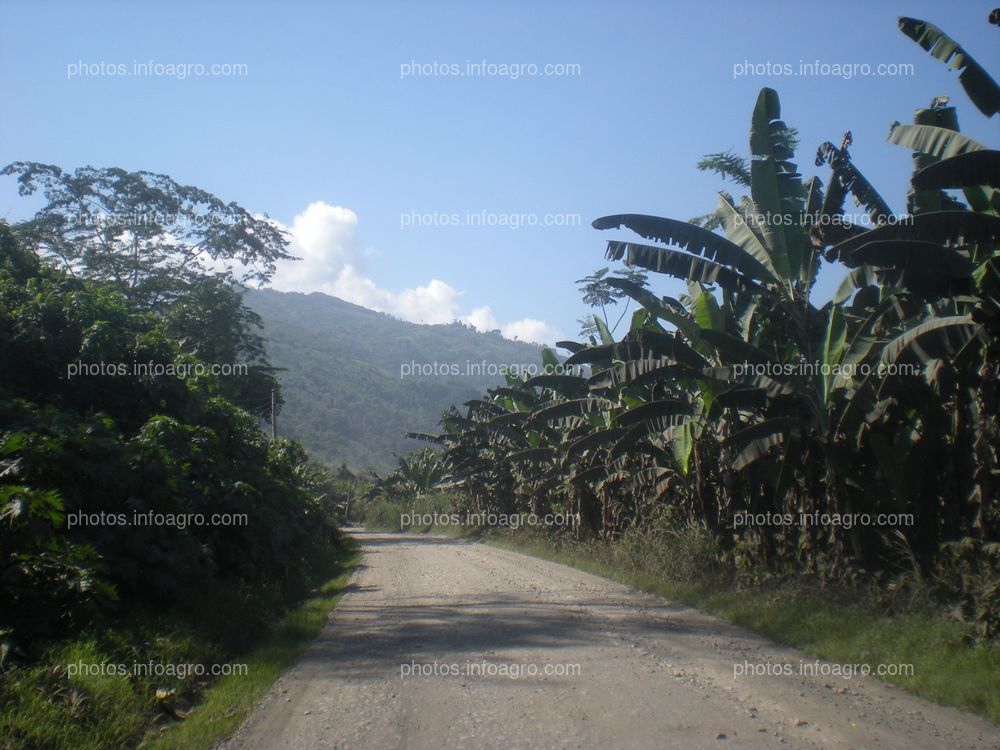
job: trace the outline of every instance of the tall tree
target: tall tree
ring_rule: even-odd
[[[52,165],[16,161],[0,170],[0,174],[17,177],[19,193],[27,197],[40,191],[47,202],[32,218],[14,226],[16,233],[39,254],[73,275],[115,286],[134,310],[151,312],[158,317],[165,332],[180,343],[182,349],[208,364],[247,365],[247,370],[217,378],[223,396],[257,416],[270,419],[273,390],[277,408],[282,404],[279,384],[267,359],[259,317],[243,304],[241,284],[268,282],[279,260],[290,259],[287,234],[265,216],[260,218],[233,202],[227,203],[202,189],[177,183],[170,177],[145,171],[129,172],[119,168],[82,167],[71,173]]]
[[[258,218],[234,202],[227,203],[200,188],[179,184],[168,176],[145,171],[129,172],[119,168],[80,167],[70,174],[56,166],[30,162],[14,162],[0,170],[0,174],[17,177],[19,194],[29,196],[41,191],[47,203],[30,219],[15,226],[19,234],[34,243],[37,249],[76,275],[113,283],[136,307],[152,307],[181,293],[193,279],[221,264],[239,265],[242,269],[237,281],[263,283],[272,278],[277,260],[288,259],[286,233],[265,217]]]

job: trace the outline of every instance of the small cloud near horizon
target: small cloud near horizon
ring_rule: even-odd
[[[356,238],[358,215],[351,209],[316,200],[294,217],[291,226],[281,225],[290,235],[289,252],[301,260],[279,262],[270,286],[280,291],[299,292],[321,292],[373,310],[390,314],[410,322],[426,324],[445,324],[457,321],[465,323],[482,332],[499,330],[506,339],[549,345],[559,339],[558,333],[544,321],[529,318],[499,323],[488,305],[479,306],[464,315],[458,300],[463,293],[442,280],[432,279],[425,284],[395,292],[379,287],[366,271],[367,254],[359,248]]]

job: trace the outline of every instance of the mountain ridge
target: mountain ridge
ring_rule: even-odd
[[[319,460],[330,465],[345,463],[353,469],[391,469],[397,455],[422,447],[404,436],[409,431],[434,431],[440,414],[453,405],[461,408],[463,403],[504,382],[500,367],[541,367],[541,346],[502,338],[499,331],[482,333],[462,323],[436,324],[411,323],[320,292],[284,292],[268,288],[247,290],[244,302],[262,318],[270,362],[280,370],[284,403],[278,417],[278,433],[299,441]]]

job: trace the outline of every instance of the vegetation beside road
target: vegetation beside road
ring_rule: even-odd
[[[915,694],[948,705],[967,710],[1000,724],[1000,643],[976,641],[971,627],[942,617],[928,591],[888,593],[872,586],[864,589],[836,587],[818,590],[807,581],[786,581],[747,587],[725,578],[704,554],[704,539],[692,532],[664,534],[658,545],[647,536],[640,544],[638,538],[609,543],[580,543],[565,535],[560,538],[525,530],[492,532],[484,538],[488,544],[561,563],[701,610],[795,648],[807,654],[836,664],[913,665],[912,675],[891,675],[880,677]],[[850,688],[850,681],[829,680],[833,688]]]
[[[47,202],[31,221],[0,226],[0,716],[0,749],[15,750],[43,747],[134,747],[151,723],[183,719],[220,671],[262,639],[349,553],[337,526],[343,480],[314,461],[293,441],[269,438],[261,428],[281,407],[280,389],[253,314],[242,304],[242,278],[209,270],[205,260],[240,259],[254,267],[248,277],[267,280],[288,241],[273,225],[195,188],[176,184],[166,176],[87,167],[69,174],[48,164],[14,163],[2,171],[18,177],[22,193],[42,192]],[[265,659],[260,677],[241,674],[225,678],[228,684],[266,679]],[[145,221],[150,217],[175,217],[177,226]]]
[[[66,747],[87,750],[134,747],[194,750],[211,747],[238,727],[250,709],[302,650],[312,642],[339,598],[359,556],[353,542],[346,541],[341,551],[318,564],[315,586],[283,614],[270,613],[264,622],[256,605],[223,587],[206,589],[183,610],[165,613],[145,612],[126,624],[88,629],[76,637],[53,644],[34,665],[11,667],[0,682],[0,724],[4,729],[1,747],[5,750]],[[95,673],[95,668],[119,665],[130,670],[137,664],[169,667],[224,666],[227,673],[220,676],[188,674],[138,677],[112,673]]]
[[[1000,186],[995,177],[996,151],[959,133],[958,109],[940,96],[916,113],[912,125],[892,124],[889,142],[912,152],[914,169],[904,211],[894,212],[852,159],[853,134],[818,145],[814,164],[830,171],[804,180],[794,160],[799,135],[784,119],[777,91],[764,88],[750,116],[749,154],[710,153],[697,166],[725,177],[742,196],[723,192],[715,210],[690,222],[633,213],[602,217],[592,223],[597,230],[629,230],[636,236],[608,241],[605,258],[626,263],[622,269],[603,268],[576,282],[594,314],[582,320],[581,341],[558,342],[571,356],[561,363],[553,350],[543,351],[543,362],[569,372],[518,377],[443,415],[438,434],[411,434],[440,448],[410,458],[369,490],[367,518],[376,526],[399,529],[399,515],[421,509],[444,513],[571,514],[580,522],[572,529],[492,531],[490,540],[578,566],[698,607],[824,658],[840,662],[913,664],[913,676],[891,678],[914,692],[1000,720],[1000,483]],[[988,118],[1000,114],[1000,86],[962,49],[962,84],[975,107]],[[901,17],[899,31],[946,62],[958,45],[929,22]],[[815,280],[823,265],[843,268],[845,278],[831,301],[816,300]],[[655,291],[650,275],[682,280],[687,290],[675,298]]]
[[[557,343],[572,355],[560,362],[554,349],[542,351],[543,363],[563,373],[507,377],[507,383],[443,415],[438,434],[411,434],[438,447],[418,473],[406,466],[373,487],[374,494],[456,492],[456,510],[507,516],[571,514],[580,520],[573,537],[582,544],[602,545],[657,532],[663,522],[711,540],[712,560],[702,560],[746,588],[793,582],[817,589],[873,590],[887,602],[922,598],[941,620],[961,623],[961,633],[989,644],[1000,637],[1000,339],[1000,187],[996,178],[997,151],[960,133],[958,108],[941,96],[915,113],[913,124],[892,123],[888,141],[914,158],[910,189],[896,212],[864,175],[850,152],[856,134],[818,144],[814,163],[824,174],[803,178],[795,161],[799,133],[785,121],[777,91],[763,88],[750,115],[749,154],[709,153],[697,167],[721,174],[735,191],[722,193],[715,210],[690,221],[626,213],[596,219],[594,229],[632,233],[606,242],[605,259],[625,262],[623,269],[603,268],[578,281],[584,302],[597,311],[582,321],[581,340]],[[1000,86],[963,49],[961,83],[975,108],[990,119],[1000,115]],[[947,62],[959,45],[929,22],[901,17],[898,29],[922,49]],[[821,267],[843,270],[843,281],[831,299],[817,299],[816,278]],[[655,278],[684,282],[684,292],[672,298],[655,289]]]
[[[508,529],[458,525],[400,524],[400,518],[452,514],[460,504],[460,497],[437,494],[408,501],[380,500],[368,506],[367,523],[370,529],[438,534],[478,539],[486,544],[564,564],[701,610],[800,650],[806,654],[838,665],[913,665],[911,674],[891,674],[878,677],[920,696],[972,712],[1000,724],[1000,642],[976,638],[975,628],[947,616],[932,586],[924,583],[889,586],[828,584],[820,589],[810,577],[775,578],[749,583],[722,566],[717,542],[702,528],[689,526],[665,513],[640,530],[633,528],[615,540],[579,540],[570,532],[532,528]],[[850,688],[850,682],[831,680],[832,688]]]

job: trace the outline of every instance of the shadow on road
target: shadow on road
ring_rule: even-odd
[[[559,651],[603,643],[619,628],[634,637],[649,633],[705,635],[675,616],[690,608],[651,601],[646,606],[626,605],[576,589],[532,591],[443,593],[426,596],[406,595],[403,590],[390,594],[378,586],[352,583],[331,624],[303,658],[303,667],[321,670],[333,669],[346,678],[371,678],[397,670],[402,663],[440,661],[458,662],[488,660],[500,663],[505,660],[495,652],[538,650],[538,662],[560,662]],[[403,545],[439,546],[443,549],[472,546],[474,541],[450,537],[351,530],[363,547],[365,554],[394,554],[393,548]]]

